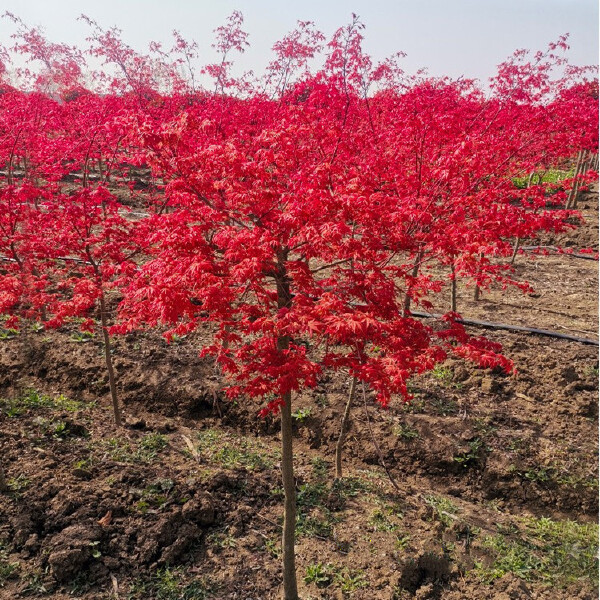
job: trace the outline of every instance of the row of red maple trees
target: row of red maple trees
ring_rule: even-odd
[[[451,353],[490,367],[512,368],[495,343],[469,335],[455,319],[452,305],[440,324],[429,326],[411,315],[411,306],[433,309],[437,298],[456,279],[485,290],[494,282],[528,289],[527,284],[510,279],[514,240],[571,227],[578,214],[564,208],[572,181],[517,187],[515,179],[570,164],[580,151],[597,153],[598,85],[594,70],[571,67],[562,57],[567,38],[534,55],[521,50],[501,65],[486,91],[475,81],[404,75],[397,57],[375,65],[362,49],[362,24],[355,18],[328,41],[308,22],[274,45],[275,58],[262,78],[233,77],[231,56],[247,45],[241,14],[235,12],[216,33],[220,61],[194,73],[197,46],[178,35],[170,52],[154,44],[149,55],[137,54],[122,41],[117,29],[104,30],[91,20],[90,47],[87,52],[49,41],[11,15],[17,29],[14,48],[1,52],[0,144],[0,313],[10,316],[4,326],[18,327],[25,318],[53,328],[83,317],[82,327],[102,331],[116,421],[121,424],[109,336],[131,330],[168,326],[167,337],[202,329],[212,340],[201,352],[216,357],[229,395],[263,399],[263,413],[281,412],[283,451],[282,470],[286,500],[283,546],[285,598],[297,598],[293,557],[295,510],[291,431],[292,392],[313,387],[324,370],[342,370],[374,391],[383,406],[395,393],[407,398],[407,379],[432,368]],[[10,68],[11,52],[38,64],[39,69]],[[89,54],[105,62],[98,72],[85,67]],[[213,80],[213,90],[200,89],[200,77]],[[323,53],[322,66],[312,71],[308,67]]]

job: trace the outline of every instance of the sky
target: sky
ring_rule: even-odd
[[[407,54],[401,65],[410,74],[426,66],[430,75],[477,78],[484,81],[495,73],[496,66],[518,48],[544,49],[564,33],[569,33],[570,63],[581,65],[598,64],[599,0],[304,0],[299,2],[284,0],[179,0],[55,0],[0,0],[0,13],[13,12],[30,26],[41,26],[51,41],[83,45],[90,28],[76,19],[82,12],[106,28],[116,25],[123,31],[123,39],[136,50],[146,51],[150,41],[158,41],[170,48],[172,30],[176,29],[187,39],[194,39],[199,43],[203,65],[212,62],[216,57],[211,47],[214,29],[224,23],[233,10],[240,10],[245,16],[244,28],[249,34],[250,49],[240,58],[236,58],[239,68],[260,74],[272,56],[270,52],[273,43],[295,27],[297,20],[310,20],[328,37],[339,27],[350,22],[352,13],[357,13],[366,27],[364,48],[377,61],[402,50]],[[0,44],[9,45],[14,26],[8,19],[0,19]]]

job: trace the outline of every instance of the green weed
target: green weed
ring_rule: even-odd
[[[219,550],[230,548],[235,548],[237,544],[236,540],[229,532],[228,528],[226,528],[221,530],[213,532],[207,536],[207,544]]]
[[[84,343],[94,340],[95,334],[91,332],[87,331],[80,331],[72,334],[70,339],[75,342],[80,343]]]
[[[521,520],[525,530],[485,537],[481,543],[493,562],[488,568],[478,564],[477,570],[482,580],[489,582],[501,577],[507,573],[511,573],[527,581],[542,581],[554,586],[564,587],[572,583],[588,580],[594,587],[598,583],[598,526],[594,524],[581,524],[571,521],[556,521],[546,518],[530,518]]]
[[[11,478],[7,480],[7,484],[9,489],[14,493],[18,494],[27,489],[31,484],[31,480],[23,474],[21,474],[15,478]]]
[[[414,428],[407,424],[399,424],[394,430],[395,435],[400,438],[406,441],[410,441],[419,438],[419,431],[415,428]]]
[[[448,499],[441,496],[430,495],[425,498],[426,504],[431,507],[433,514],[433,518],[436,519],[446,527],[450,526],[458,519],[457,514],[459,511],[458,507]]]
[[[277,456],[263,449],[253,441],[246,438],[233,439],[224,432],[213,429],[207,429],[198,433],[198,449],[201,455],[208,461],[229,469],[243,467],[253,470],[265,470],[273,467]]]
[[[394,520],[390,518],[391,515],[385,512],[380,509],[376,509],[371,515],[368,521],[369,525],[371,525],[375,531],[382,532],[393,532],[399,529],[399,525]]]
[[[317,587],[321,588],[329,586],[333,581],[335,570],[333,566],[329,564],[317,563],[312,563],[306,566],[304,580],[306,584],[315,584]]]
[[[206,600],[212,596],[215,591],[214,585],[206,579],[196,579],[188,584],[184,579],[184,573],[182,569],[163,568],[156,571],[151,577],[140,579],[131,585],[127,600],[145,600],[151,598],[155,600]]]
[[[40,393],[36,390],[30,389],[20,396],[16,398],[10,399],[0,398],[0,408],[8,417],[17,417],[31,410],[42,408],[73,412],[81,410],[93,405],[70,399],[63,395],[54,397]]]
[[[124,439],[115,437],[101,441],[98,445],[105,450],[106,455],[116,462],[135,463],[147,463],[151,462],[157,458],[158,454],[164,450],[168,444],[168,438],[162,434],[154,433],[149,433],[142,438],[137,446]]]
[[[293,413],[292,414],[292,418],[298,422],[302,423],[310,417],[312,413],[312,410],[309,406],[304,408],[300,408]]]
[[[0,588],[4,587],[7,581],[17,577],[20,570],[20,566],[18,562],[12,562],[8,560],[8,555],[4,548],[4,544],[2,542],[0,545]]]
[[[453,457],[454,462],[455,462],[466,468],[479,464],[484,454],[486,454],[492,450],[488,447],[481,438],[478,437],[468,442],[468,450],[465,451]]]

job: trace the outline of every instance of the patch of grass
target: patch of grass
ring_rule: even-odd
[[[229,548],[235,548],[237,545],[235,538],[231,535],[228,528],[226,528],[213,532],[206,537],[207,544],[220,551],[221,550]]]
[[[431,375],[441,383],[447,385],[451,383],[453,376],[453,372],[451,368],[438,364],[431,370]]]
[[[65,421],[59,420],[49,419],[40,416],[33,419],[33,423],[39,427],[43,435],[52,437],[64,440],[73,434],[69,429],[69,425]]]
[[[12,339],[16,337],[20,334],[19,330],[12,328],[0,328],[0,340],[7,340]]]
[[[477,437],[468,442],[468,449],[453,457],[453,461],[465,468],[475,466],[479,464],[484,455],[491,451],[491,447],[490,449],[481,438]]]
[[[242,467],[252,470],[265,470],[273,467],[278,456],[274,453],[261,447],[256,441],[243,437],[234,439],[225,432],[214,429],[206,429],[198,433],[198,450],[205,460],[224,468],[231,469]]]
[[[542,183],[552,184],[556,185],[560,183],[564,180],[574,176],[574,169],[567,170],[561,169],[550,169],[542,174]],[[527,188],[529,180],[529,174],[521,177],[514,177],[512,180],[516,188],[523,189]],[[533,177],[532,184],[539,185],[539,178],[537,175]]]
[[[168,444],[168,439],[165,435],[156,433],[149,433],[144,436],[137,445],[131,443],[125,439],[117,437],[113,437],[102,441],[98,444],[106,453],[111,459],[117,462],[134,463],[149,463],[156,459],[159,453],[163,451]]]
[[[49,593],[43,582],[44,577],[47,573],[47,568],[46,571],[36,570],[28,573],[25,586],[21,589],[20,596],[36,595]]]
[[[476,570],[483,581],[490,582],[510,572],[527,581],[541,581],[554,586],[565,587],[572,583],[587,580],[592,586],[597,587],[598,577],[598,526],[594,524],[581,524],[571,521],[556,521],[546,518],[529,518],[520,521],[524,528],[515,533],[509,534],[500,532],[496,535],[485,537],[482,541],[482,546],[492,561],[488,567],[478,564]]]
[[[319,588],[323,588],[328,587],[333,584],[341,590],[344,595],[357,591],[358,589],[367,587],[368,583],[362,570],[354,570],[347,567],[340,568],[329,563],[325,564],[320,562],[307,565],[305,572],[304,581],[308,584],[313,584]]]
[[[134,505],[134,510],[142,514],[146,514],[150,510],[160,510],[170,502],[175,501],[175,499],[169,496],[174,487],[174,482],[169,479],[159,479],[154,483],[141,490],[131,490],[139,499]]]
[[[332,486],[332,491],[340,498],[344,500],[357,496],[361,493],[369,492],[374,490],[374,486],[358,477],[346,477],[334,480]]]
[[[308,482],[299,486],[297,493],[297,506],[300,508],[312,508],[321,505],[328,494],[328,486],[326,482],[322,481],[318,481],[314,482]]]
[[[401,439],[406,441],[410,441],[419,438],[419,431],[415,428],[407,424],[401,424],[394,428],[395,435]]]
[[[314,584],[320,588],[328,587],[333,581],[335,570],[332,564],[325,564],[318,562],[320,563],[312,563],[306,566],[304,580],[306,584]]]
[[[185,581],[183,569],[162,568],[156,571],[151,577],[139,579],[131,585],[126,600],[145,600],[151,598],[155,600],[207,600],[212,597],[215,592],[215,586],[205,578],[197,579],[189,583]]]
[[[594,475],[579,471],[574,464],[567,466],[558,463],[554,463],[549,465],[539,464],[533,465],[521,470],[514,464],[509,467],[510,472],[521,478],[538,484],[547,485],[567,486],[573,488],[581,488],[598,489],[598,478]]]
[[[392,515],[388,514],[380,509],[376,509],[371,515],[367,523],[376,531],[381,532],[396,532],[399,528],[399,524],[394,521],[396,520],[391,518]]]
[[[280,558],[282,553],[281,548],[281,542],[279,537],[275,538],[270,538],[265,541],[265,547],[268,553],[274,558]]]
[[[149,462],[155,458],[161,452],[168,446],[168,440],[165,435],[157,433],[147,433],[141,440],[138,449],[138,455],[143,462]]]
[[[436,415],[441,416],[450,416],[458,414],[459,410],[459,407],[456,401],[449,399],[444,399],[436,397],[432,397],[429,402],[431,408]]]
[[[425,498],[426,503],[432,510],[434,519],[436,519],[446,527],[450,527],[458,518],[457,514],[459,511],[458,507],[448,499],[442,496],[430,495]]]
[[[72,334],[70,339],[75,342],[80,343],[85,343],[91,341],[95,338],[95,334],[91,332],[87,331],[80,331]]]
[[[19,474],[16,478],[11,478],[7,480],[7,484],[9,489],[14,493],[19,494],[23,491],[27,489],[31,484],[31,480],[23,474]]]
[[[41,393],[33,389],[29,389],[21,396],[11,399],[0,398],[0,409],[9,417],[17,417],[25,413],[29,410],[42,408],[73,412],[81,410],[93,405],[70,399],[63,395],[54,397]]]
[[[402,551],[407,549],[410,543],[411,539],[409,535],[398,531],[395,542],[395,546],[398,550]]]
[[[78,460],[73,463],[73,470],[79,470],[88,471],[94,466],[95,462],[93,457],[89,456],[88,458]]]
[[[332,512],[324,508],[318,513],[314,512],[309,515],[299,510],[296,523],[296,532],[298,536],[315,537],[325,539],[329,539],[333,533],[333,528],[336,521],[333,517]]]
[[[335,582],[339,587],[343,593],[348,594],[356,591],[359,589],[368,587],[368,583],[362,570],[353,570],[345,567],[335,574]]]
[[[298,408],[292,415],[292,418],[298,422],[302,423],[310,417],[312,413],[311,407]]]
[[[6,582],[17,577],[20,570],[20,564],[17,562],[12,562],[8,560],[8,555],[4,548],[4,544],[2,542],[0,545],[0,589],[6,585]]]

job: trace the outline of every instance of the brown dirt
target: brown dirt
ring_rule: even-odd
[[[101,344],[97,338],[81,343],[65,332],[32,332],[0,341],[0,396],[17,399],[33,389],[54,398],[60,394],[91,406],[57,402],[52,406],[0,402],[0,457],[12,490],[0,496],[0,598],[167,599],[273,599],[281,596],[278,545],[281,499],[277,421],[257,418],[258,404],[223,401],[212,364],[196,358],[202,331],[168,347],[158,334],[131,335],[116,340],[114,357],[128,426],[118,433],[112,426]],[[324,377],[317,389],[296,398],[296,470],[301,514],[297,550],[300,591],[304,599],[546,599],[597,598],[593,579],[550,584],[532,575],[508,573],[498,578],[482,576],[494,561],[486,541],[502,531],[510,546],[525,538],[530,524],[541,518],[585,524],[596,522],[598,501],[597,438],[598,355],[595,347],[532,335],[487,331],[487,336],[500,342],[518,369],[514,377],[484,370],[453,360],[411,384],[414,401],[382,411],[360,389],[344,454],[345,482],[332,483],[333,453],[349,382],[340,375]],[[473,290],[459,289],[459,310],[469,317],[527,325],[593,337],[597,334],[597,263],[563,256],[518,257],[517,274],[535,285],[533,295],[492,289],[477,303],[470,299]],[[597,194],[585,198],[587,224],[570,237],[576,247],[597,247]],[[394,486],[379,463],[382,457],[395,482]]]

